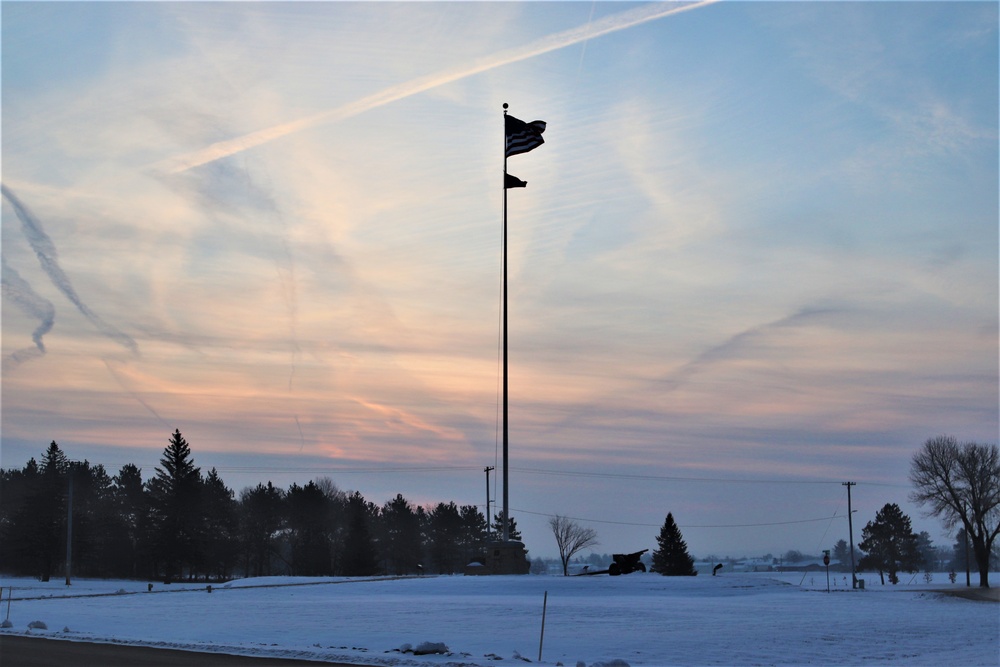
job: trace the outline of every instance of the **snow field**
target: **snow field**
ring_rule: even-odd
[[[204,584],[154,584],[154,593],[146,593],[146,582],[84,580],[67,587],[60,581],[43,584],[29,580],[0,580],[4,588],[0,617],[6,616],[9,585],[15,586],[10,615],[13,627],[2,631],[80,640],[117,642],[240,654],[342,661],[368,665],[514,665],[538,659],[543,597],[548,592],[542,665],[590,665],[623,661],[632,667],[682,665],[997,665],[1000,661],[1000,605],[969,601],[934,592],[953,587],[942,573],[930,585],[919,579],[908,585],[879,587],[877,577],[866,576],[867,591],[852,591],[842,585],[827,594],[825,575],[753,573],[677,578],[637,573],[626,576],[433,577],[365,580],[288,578],[247,579],[214,586],[210,594]],[[399,650],[427,643],[444,643],[450,653],[417,656]],[[27,629],[29,621],[44,621],[48,630]]]

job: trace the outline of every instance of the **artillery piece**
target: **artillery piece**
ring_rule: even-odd
[[[629,554],[613,554],[613,561],[610,565],[607,571],[609,575],[615,576],[628,574],[637,571],[646,572],[646,568],[645,564],[641,562],[641,556],[649,550],[644,548],[644,550]]]

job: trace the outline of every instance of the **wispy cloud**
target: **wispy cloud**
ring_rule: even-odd
[[[345,105],[228,140],[217,142],[204,149],[155,163],[151,169],[168,173],[179,173],[230,156],[302,130],[346,119],[387,104],[478,74],[589,40],[682,12],[713,4],[719,0],[704,0],[690,3],[651,3],[567,30],[550,35],[520,47],[502,51],[477,59],[470,63],[398,84]]]
[[[0,184],[0,190],[22,224],[22,231],[35,253],[43,269],[53,283],[101,333],[137,355],[139,351],[138,345],[133,338],[106,322],[99,316],[80,298],[67,275],[59,265],[56,247],[44,230],[40,222],[23,204],[6,185]]]
[[[5,258],[0,258],[2,262],[2,292],[4,297],[10,300],[25,313],[39,320],[39,324],[31,334],[36,347],[24,348],[11,353],[3,359],[3,371],[11,371],[25,361],[43,355],[46,351],[43,338],[54,326],[55,310],[52,303],[35,292],[31,285],[20,276],[17,271],[8,265]]]

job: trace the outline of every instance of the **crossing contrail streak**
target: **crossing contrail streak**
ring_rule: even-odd
[[[104,321],[84,303],[76,292],[69,278],[59,265],[56,247],[39,222],[11,191],[4,185],[0,183],[0,193],[8,201],[22,225],[22,231],[35,253],[43,269],[53,283],[100,332],[130,350],[134,355],[139,353],[138,347],[134,339]]]
[[[156,163],[151,167],[160,172],[179,173],[227,157],[293,133],[320,125],[343,120],[384,105],[477,74],[615,32],[682,12],[712,4],[719,0],[704,0],[690,3],[651,3],[539,39],[526,45],[502,51],[474,60],[470,63],[395,85],[361,99],[339,107],[251,133],[232,139],[215,143],[203,149]]]
[[[54,326],[55,312],[53,304],[35,292],[29,283],[21,277],[19,273],[7,264],[5,259],[0,258],[2,265],[2,294],[25,313],[39,320],[39,323],[31,335],[36,347],[23,348],[10,354],[2,359],[2,371],[11,371],[25,361],[43,355],[46,351],[43,338]]]
[[[118,385],[127,392],[163,425],[170,428],[174,426],[162,418],[157,412],[148,402],[144,400],[140,394],[126,384],[114,369],[109,361],[105,359],[104,362],[109,372]]]
[[[24,312],[35,317],[39,320],[39,325],[32,334],[32,338],[39,351],[45,352],[43,336],[51,330],[54,325],[55,311],[53,304],[43,297],[36,293],[29,283],[21,277],[19,273],[7,264],[5,259],[0,258],[2,266],[2,294],[7,297]]]

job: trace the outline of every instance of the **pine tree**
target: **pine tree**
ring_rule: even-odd
[[[205,574],[223,580],[228,578],[236,563],[238,556],[237,541],[238,521],[237,508],[233,491],[227,487],[213,467],[203,481],[201,491],[202,514],[204,518],[203,532],[201,545],[203,549]]]
[[[199,543],[202,536],[203,520],[200,508],[201,475],[200,469],[194,466],[189,445],[176,429],[155,471],[155,475],[148,483],[154,546],[162,564],[166,582],[182,574],[185,567],[190,568],[199,562]]]
[[[427,537],[429,556],[432,565],[435,571],[440,574],[450,574],[462,571],[465,565],[462,547],[463,523],[458,506],[453,502],[445,503],[440,501],[428,515]]]
[[[668,513],[657,540],[660,549],[655,550],[652,557],[653,570],[665,576],[692,576],[697,575],[692,557],[688,553],[686,545],[671,513]]]
[[[39,564],[41,560],[37,548],[38,532],[41,516],[35,504],[41,492],[41,473],[36,460],[32,457],[22,471],[4,471],[0,488],[0,570],[14,574],[40,576]]]
[[[66,505],[68,490],[68,474],[69,464],[66,456],[53,440],[42,457],[39,476],[28,507],[34,519],[29,526],[26,548],[36,562],[40,579],[47,582],[65,553]]]
[[[348,521],[344,547],[343,564],[343,575],[348,576],[369,576],[377,573],[377,554],[370,527],[373,514],[377,513],[378,508],[367,502],[359,492],[355,491],[349,498],[347,504]]]
[[[260,483],[254,488],[246,488],[240,493],[239,514],[239,532],[242,549],[243,569],[247,576],[267,576],[272,574],[272,557],[276,552],[275,537],[284,526],[284,494],[269,481],[266,486]]]
[[[421,561],[422,545],[419,516],[400,493],[395,498],[384,505],[381,511],[381,552],[387,573],[400,575],[416,572]]]
[[[119,576],[134,577],[140,576],[139,564],[141,559],[149,553],[148,540],[148,502],[141,476],[141,470],[133,464],[125,464],[113,480],[115,501],[122,524],[121,548],[122,552],[119,556],[123,570]]]
[[[462,521],[462,531],[460,545],[463,565],[481,557],[486,539],[486,518],[475,505],[465,505],[460,507],[459,514]]]
[[[288,520],[288,537],[290,545],[291,574],[301,576],[319,576],[332,574],[331,523],[332,502],[314,482],[310,481],[306,486],[302,487],[292,483],[285,497]]]
[[[511,515],[508,519],[508,537],[510,541],[515,541],[519,542],[523,541],[522,536],[517,526],[516,519]],[[495,540],[500,540],[502,535],[502,512],[494,514],[493,527],[493,535]]]
[[[917,537],[912,531],[910,518],[904,514],[898,504],[888,503],[877,513],[874,521],[868,523],[862,531],[863,541],[858,544],[859,548],[866,553],[859,565],[859,569],[871,568],[878,571],[883,585],[887,573],[892,584],[898,583],[898,571],[915,572],[919,569],[919,554],[917,548]]]

